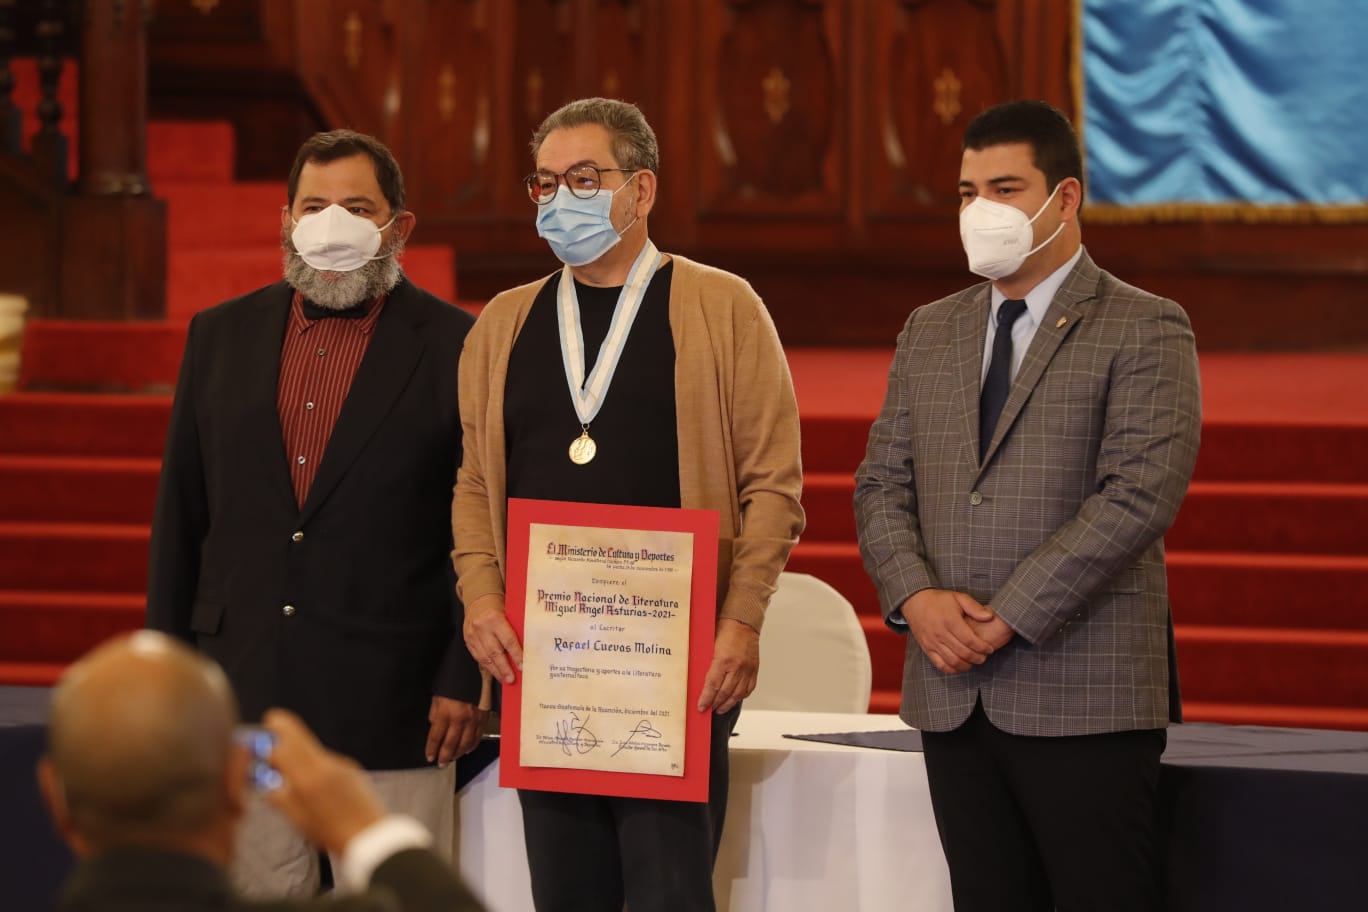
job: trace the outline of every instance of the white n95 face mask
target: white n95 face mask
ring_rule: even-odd
[[[1035,215],[1028,218],[1024,212],[1012,206],[977,196],[959,215],[961,240],[968,258],[968,267],[971,272],[992,280],[1001,279],[1015,274],[1029,256],[1041,249],[1056,237],[1064,227],[1063,221],[1052,234],[1038,245],[1032,247],[1033,233],[1032,226],[1058,193],[1059,183]]]
[[[338,205],[333,204],[319,212],[306,215],[297,220],[291,236],[296,250],[305,263],[316,270],[334,272],[349,272],[357,270],[376,257],[381,243],[381,232],[395,222],[393,218],[381,229],[368,219],[355,215]]]

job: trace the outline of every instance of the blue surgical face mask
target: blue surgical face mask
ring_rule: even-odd
[[[552,199],[537,209],[536,225],[539,236],[546,240],[552,251],[562,262],[573,267],[582,266],[596,261],[620,242],[621,234],[612,226],[610,214],[615,191],[602,189],[593,197],[584,199],[574,196],[563,183]],[[623,229],[623,233],[635,224],[634,220]]]

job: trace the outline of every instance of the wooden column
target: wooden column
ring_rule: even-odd
[[[146,173],[146,130],[147,112],[145,0],[87,0],[81,46],[80,125],[80,193],[93,196],[146,196],[150,194]]]
[[[147,101],[146,76],[146,23],[150,10],[149,0],[86,0],[81,44],[80,173],[76,193],[65,200],[63,219],[61,317],[112,320],[165,316],[166,252],[165,203],[152,198],[146,171]]]

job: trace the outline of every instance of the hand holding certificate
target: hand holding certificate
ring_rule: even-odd
[[[690,694],[700,694],[711,657],[715,621],[716,515],[711,512],[514,500],[509,501],[508,622],[523,645],[522,676],[505,690],[502,784],[529,788],[705,801],[707,793],[709,716],[692,710]],[[497,651],[512,653],[501,639]],[[472,623],[481,625],[482,608]]]

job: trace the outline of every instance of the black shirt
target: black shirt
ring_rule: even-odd
[[[508,497],[641,506],[680,507],[674,376],[675,350],[669,322],[669,296],[673,263],[658,269],[648,286],[600,410],[588,429],[598,448],[594,459],[583,466],[572,463],[567,450],[582,429],[569,391],[562,358],[557,312],[560,275],[551,276],[539,291],[510,353],[504,400]],[[599,288],[576,282],[588,379],[608,331],[621,287]]]

